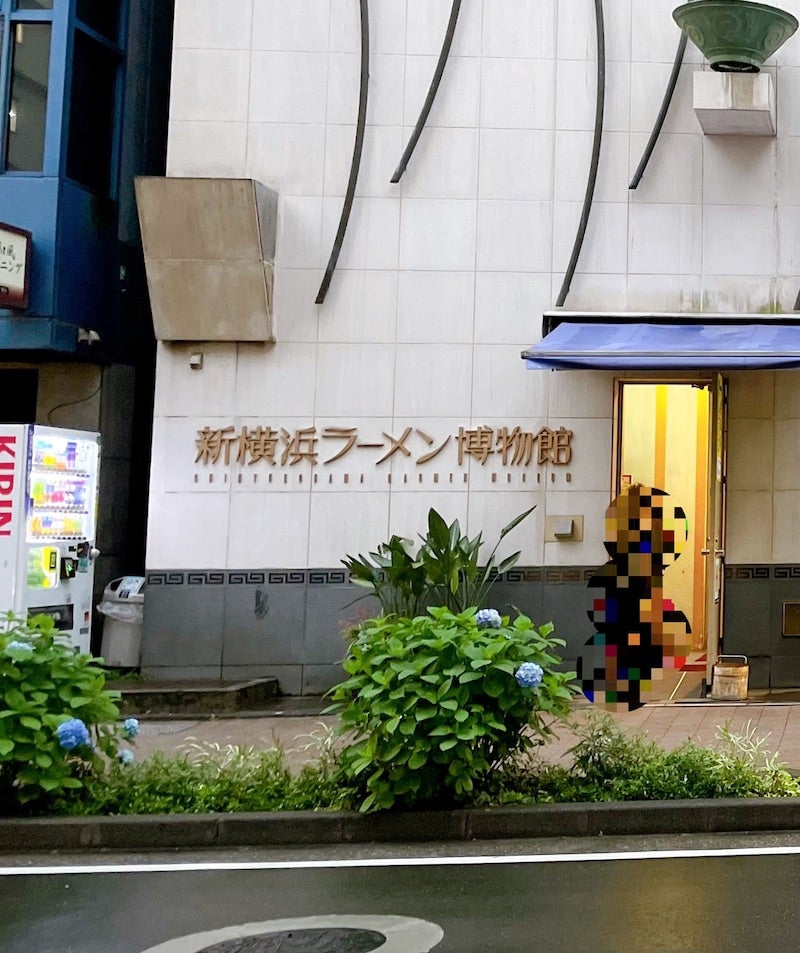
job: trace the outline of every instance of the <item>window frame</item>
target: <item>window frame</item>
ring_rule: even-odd
[[[58,176],[59,164],[58,143],[60,135],[60,116],[63,108],[64,40],[69,4],[69,0],[54,0],[53,9],[41,10],[16,10],[16,0],[0,0],[0,17],[3,21],[2,44],[0,48],[0,102],[2,106],[3,119],[0,129],[0,174],[9,176],[40,177]],[[11,65],[15,28],[17,23],[49,23],[51,27],[50,50],[42,169],[33,171],[14,171],[5,168],[8,134],[8,112],[10,105]]]
[[[121,0],[117,38],[113,41],[77,18],[77,0],[53,0],[53,8],[44,10],[17,10],[17,0],[0,0],[0,19],[3,25],[0,40],[0,107],[3,111],[0,126],[0,176],[19,177],[64,178],[86,191],[116,200],[119,192],[119,173],[121,158],[122,118],[127,60],[127,35],[130,0]],[[69,134],[69,98],[71,93],[75,36],[78,30],[110,51],[119,61],[114,92],[114,119],[109,172],[109,188],[107,192],[99,192],[65,174]],[[8,112],[10,101],[12,47],[15,23],[51,23],[51,40],[42,170],[33,171],[16,171],[5,168],[8,133]]]
[[[120,120],[122,115],[126,61],[126,46],[125,39],[128,20],[129,0],[121,0],[117,39],[112,40],[77,18],[77,0],[69,0],[70,14],[68,24],[67,54],[64,75],[64,92],[60,156],[60,165],[64,179],[93,194],[117,200],[119,191],[119,172],[121,157],[122,124]],[[71,120],[71,94],[74,64],[75,38],[78,31],[101,45],[118,59],[118,64],[113,99],[114,118],[109,163],[109,187],[107,191],[99,191],[67,174],[67,165]]]

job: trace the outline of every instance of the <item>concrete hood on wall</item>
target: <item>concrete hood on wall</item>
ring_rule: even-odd
[[[272,300],[277,215],[277,193],[251,179],[140,177],[134,180],[155,334],[161,341],[273,341]]]

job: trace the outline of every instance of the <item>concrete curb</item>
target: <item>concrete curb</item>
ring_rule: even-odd
[[[438,841],[453,841],[579,836],[782,831],[800,830],[800,798],[771,799],[767,798],[567,804],[430,812],[362,815],[349,812],[293,812],[208,815],[145,815],[73,818],[0,819],[0,853],[46,850],[193,848],[256,846],[281,846]]]

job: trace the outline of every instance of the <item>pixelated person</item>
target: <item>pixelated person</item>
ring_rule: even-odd
[[[682,668],[690,649],[690,626],[687,618],[663,593],[663,573],[685,549],[688,537],[688,522],[682,508],[671,505],[666,491],[634,484],[615,499],[606,511],[605,528],[605,546],[611,558],[589,581],[588,588],[602,590],[587,613],[597,629],[578,660],[578,672],[583,692],[589,700],[612,710],[633,710],[643,705],[654,681],[662,678],[665,669]]]

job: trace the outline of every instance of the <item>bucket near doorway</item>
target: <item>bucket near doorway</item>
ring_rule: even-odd
[[[713,667],[713,675],[711,697],[717,700],[746,700],[748,691],[749,667],[747,657],[736,655],[719,655]]]

